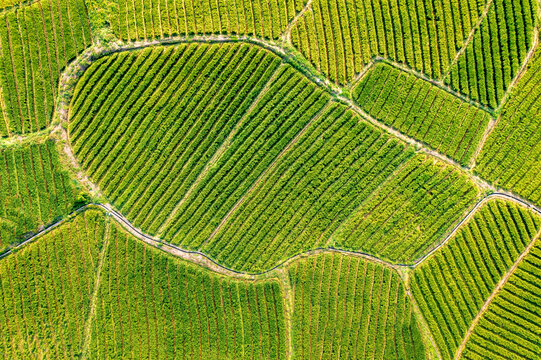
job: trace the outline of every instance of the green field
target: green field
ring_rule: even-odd
[[[73,211],[77,205],[78,197],[78,191],[68,174],[64,169],[60,160],[57,148],[53,140],[46,140],[31,144],[25,144],[0,148],[0,254],[10,245],[14,245],[36,233],[44,226],[56,221],[62,216]]]
[[[456,351],[470,324],[498,283],[529,244],[539,237],[541,229],[541,217],[519,206],[499,200],[491,200],[483,206],[455,236],[437,253],[414,270],[411,279],[412,292],[429,323],[444,358],[451,358]],[[533,312],[525,318],[535,323],[535,316]],[[527,295],[522,288],[520,294]],[[528,322],[521,325],[528,327]]]
[[[540,3],[536,0],[28,0],[0,0],[0,359],[431,359],[539,359],[541,348],[541,96]]]

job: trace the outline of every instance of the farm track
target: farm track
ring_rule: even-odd
[[[290,64],[319,86],[325,82],[311,74],[307,69],[295,62],[286,50],[270,42],[247,37],[234,38],[219,36],[211,36],[184,38],[178,38],[141,42],[136,42],[121,46],[117,45],[111,49],[97,48],[91,48],[84,52],[80,57],[83,61],[74,61],[68,65],[63,74],[59,88],[63,94],[61,103],[55,109],[60,121],[65,124],[68,120],[68,100],[76,84],[76,80],[89,65],[92,58],[96,59],[115,52],[129,51],[144,48],[151,46],[170,45],[193,42],[217,43],[226,42],[248,42],[264,48],[283,58],[285,62]],[[283,262],[287,262],[298,256],[303,256],[316,251],[336,251],[359,256],[363,256],[374,261],[383,263],[393,267],[415,267],[443,246],[456,232],[475,212],[484,202],[494,197],[498,197],[516,202],[533,209],[536,213],[541,214],[541,209],[516,195],[496,188],[472,173],[470,169],[464,167],[448,157],[426,147],[423,143],[408,136],[376,120],[359,108],[352,100],[337,94],[335,90],[328,86],[324,85],[329,91],[353,110],[364,119],[405,142],[415,146],[421,151],[433,156],[468,173],[472,180],[482,188],[489,189],[495,192],[480,200],[451,231],[447,237],[437,246],[424,256],[411,265],[405,264],[394,264],[366,253],[356,252],[330,248],[325,249],[321,248],[293,256]],[[48,128],[38,132],[14,137],[0,139],[0,146],[26,142],[39,137],[58,132],[61,141],[65,142],[64,150],[80,181],[96,194],[101,195],[99,188],[89,180],[82,170],[69,145],[68,134],[64,128],[54,123]],[[141,239],[146,239],[154,243],[166,244],[160,240],[146,235],[134,226],[119,213],[115,211],[114,215],[117,220],[133,231],[134,235]],[[204,254],[199,252],[186,251],[173,245],[168,245],[172,253],[181,252],[186,258],[186,254],[202,256],[219,268],[239,274],[245,275],[249,274],[222,267]],[[19,245],[22,246],[62,223],[62,220],[41,231]],[[109,205],[95,204],[108,211],[114,211]],[[282,263],[265,272],[253,275],[257,276],[269,272],[283,264]],[[72,213],[70,216],[84,209],[82,208]],[[0,255],[1,258],[10,252]]]
[[[132,223],[108,204],[94,203],[83,206],[71,213],[63,219],[42,230],[12,249],[19,249],[37,240],[41,237],[75,216],[89,208],[97,207],[103,210],[125,229],[141,241],[175,256],[192,262],[218,273],[236,278],[249,279],[255,279],[259,277],[267,277],[269,273],[276,271],[300,258],[317,255],[323,253],[340,253],[345,255],[361,257],[373,262],[381,264],[396,270],[403,269],[412,269],[418,266],[447,243],[456,233],[476,212],[484,203],[492,199],[501,199],[514,202],[528,208],[541,216],[541,209],[530,204],[512,195],[504,193],[493,193],[481,199],[453,229],[440,244],[412,264],[401,264],[393,263],[364,252],[350,251],[331,247],[327,248],[317,248],[293,255],[269,269],[258,273],[253,273],[238,271],[224,266],[202,252],[186,250],[153,237],[146,234],[131,224]],[[11,249],[0,255],[0,259],[11,254]]]

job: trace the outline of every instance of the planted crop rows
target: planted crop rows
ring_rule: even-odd
[[[541,333],[541,299],[539,295],[541,291],[541,242],[538,238],[534,246],[522,261],[502,289],[493,300],[475,328],[467,343],[461,358],[467,359],[492,358],[497,358],[503,353],[508,354],[516,358],[527,359],[536,359],[541,352],[541,345],[538,338]]]
[[[459,99],[447,92],[430,83],[398,69],[383,62],[377,62],[353,89],[353,98],[360,107],[374,118],[408,135],[425,143],[435,150],[448,156],[463,165],[468,165],[482,137],[489,120],[489,114]]]
[[[85,323],[88,316],[101,249],[104,245],[105,227],[104,218],[100,212],[89,211],[40,238],[36,244],[31,244],[20,251],[0,261],[0,348],[0,353],[4,358],[27,359],[39,356],[54,358],[72,358],[80,356],[84,342]]]
[[[191,358],[198,359],[249,358],[272,359],[285,358],[285,328],[282,290],[277,280],[248,281],[228,279],[174,258],[137,241],[114,223],[108,224],[103,212],[89,209],[18,252],[0,261],[0,320],[3,325],[0,329],[0,353],[10,358],[28,358],[38,354],[46,354],[54,358],[107,357]]]
[[[252,271],[267,269],[287,257],[314,247],[324,247],[330,235],[360,203],[402,163],[412,156],[412,151],[404,145],[363,122],[341,105],[333,104],[315,119],[288,152],[278,159],[253,190],[234,211],[213,238],[202,247],[202,251],[231,267]]]
[[[524,0],[516,1],[494,0],[490,10],[464,52],[450,70],[449,77],[444,80],[461,92],[469,97],[493,108],[498,106],[511,81],[516,75],[522,63],[532,44],[533,38],[533,31],[538,5],[538,1]]]
[[[92,43],[92,39],[85,5],[82,0],[61,0],[57,1],[44,0],[28,5],[24,5],[0,15],[0,99],[1,103],[0,136],[33,132],[46,127],[51,121],[55,101],[58,94],[58,83],[61,72],[71,60]]]
[[[490,200],[471,219],[444,247],[414,270],[411,280],[412,293],[428,323],[442,355],[446,359],[453,358],[472,321],[496,285],[539,231],[541,224],[541,219],[530,211],[517,205],[499,200]]]
[[[425,349],[411,304],[398,274],[387,267],[364,260],[360,258],[335,254],[324,254],[302,259],[289,266],[289,276],[294,297],[294,308],[292,322],[294,351],[293,358],[302,359],[312,358],[325,359],[425,359]]]
[[[451,224],[456,223],[464,214],[465,209],[472,206],[478,195],[478,189],[464,174],[452,167],[424,155],[417,155],[403,166],[351,215],[340,227],[333,236],[333,244],[341,248],[355,249],[394,261],[409,262],[421,256],[434,244],[435,239],[442,239]]]
[[[71,106],[69,132],[71,144],[87,173],[117,208],[132,222],[146,232],[188,249],[200,250],[227,266],[252,272],[268,269],[290,256],[312,248],[328,246],[332,234],[387,178],[399,176],[406,179],[406,173],[395,174],[401,165],[413,156],[413,149],[363,121],[288,65],[280,65],[280,59],[255,45],[223,44],[192,44],[124,52],[101,58],[87,70],[77,85]],[[420,186],[435,186],[431,193],[419,192],[419,199],[426,208],[424,212],[410,204],[401,208],[391,222],[401,224],[392,236],[408,239],[396,250],[390,236],[375,236],[376,247],[391,245],[384,253],[395,260],[412,261],[440,237],[476,197],[476,190],[468,179],[452,169],[430,164],[419,168],[407,186],[400,186],[396,192],[408,196]],[[348,247],[367,246],[356,232],[355,238],[341,239]],[[396,209],[399,203],[388,200],[381,208]],[[382,216],[372,220],[386,223]]]
[[[96,358],[111,357],[145,357],[157,359],[171,358],[214,359],[285,359],[285,331],[282,289],[276,280],[255,281],[239,281],[216,275],[199,267],[176,259],[137,241],[122,230],[112,228],[102,272],[95,319],[92,325],[92,335],[89,355]]]
[[[251,1],[235,0],[168,0],[158,1],[146,0],[142,1],[124,0],[119,0],[111,20],[112,27],[119,37],[125,40],[151,39],[183,35],[204,35],[208,34],[245,35],[269,39],[278,39],[296,14],[303,9],[305,0],[275,0],[267,1],[255,0]]]
[[[72,211],[76,198],[76,191],[69,177],[62,169],[54,141],[48,140],[43,143],[16,147],[11,147],[0,149],[0,253],[9,245],[18,243],[42,226],[50,223],[55,219]]]
[[[476,161],[475,171],[488,180],[502,187],[509,189],[536,204],[541,205],[541,116],[541,76],[541,50],[537,50],[526,72],[517,85],[504,107],[496,125],[489,137]]]
[[[446,0],[441,1],[409,0],[405,1],[359,0],[344,1],[314,0],[311,5],[311,11],[306,11],[292,30],[292,43],[314,66],[338,84],[345,84],[351,81],[373,57],[379,56],[405,64],[434,78],[439,78],[444,74],[456,53],[461,48],[482,11],[485,2],[473,0],[464,1]]]

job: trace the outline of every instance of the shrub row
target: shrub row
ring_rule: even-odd
[[[541,225],[541,219],[530,211],[517,205],[498,200],[491,200],[478,210],[474,216],[444,247],[414,270],[411,280],[412,293],[425,317],[444,358],[453,358],[472,321],[496,285],[522,252],[538,231]]]
[[[463,165],[468,165],[481,139],[489,121],[489,114],[459,99],[442,89],[409,73],[405,72],[385,63],[377,62],[353,89],[353,97],[360,107],[377,120],[381,121],[394,128],[425,143],[432,148],[448,156]]]

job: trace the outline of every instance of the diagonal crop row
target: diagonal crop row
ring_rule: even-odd
[[[532,212],[520,206],[499,200],[494,200],[486,203],[464,227],[440,250],[414,270],[411,279],[411,291],[427,321],[442,355],[446,359],[454,358],[460,344],[472,322],[497,284],[536,235],[541,225],[541,219]]]

